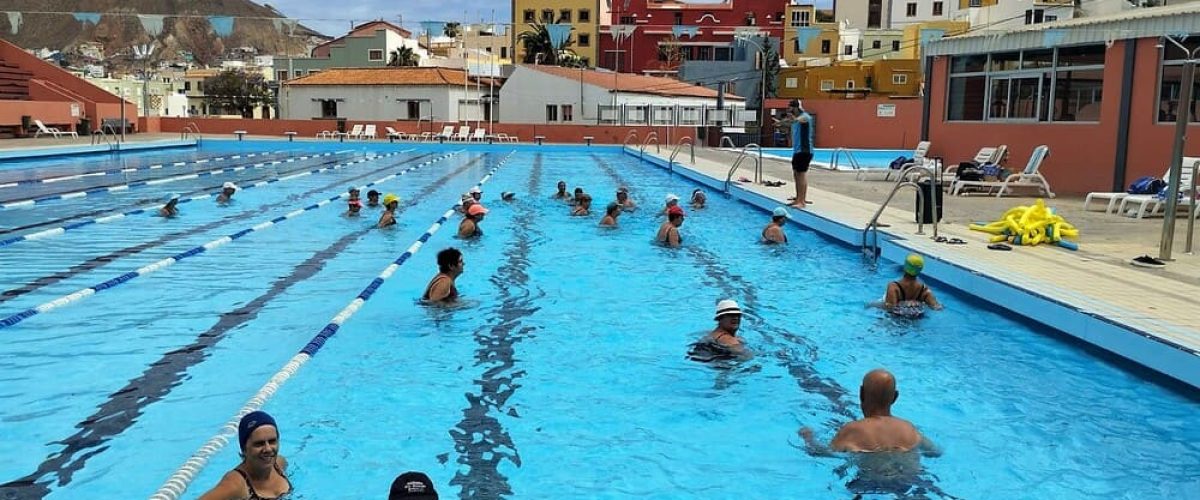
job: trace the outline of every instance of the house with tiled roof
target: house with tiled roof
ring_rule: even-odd
[[[495,105],[488,106],[490,89],[500,87],[499,83],[488,79],[475,77],[460,69],[431,67],[379,67],[375,68],[334,68],[287,81],[283,84],[280,97],[282,119],[336,119],[390,121],[397,120],[454,122],[461,121],[488,121]]]
[[[717,109],[719,99],[724,100],[723,107],[741,107],[745,99],[729,93],[719,97],[717,90],[669,78],[637,74],[542,65],[518,65],[500,90],[500,115],[505,123],[539,123],[592,124],[600,123],[700,125],[707,109]]]

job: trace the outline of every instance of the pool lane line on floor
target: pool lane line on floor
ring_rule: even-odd
[[[101,224],[115,221],[127,217],[161,209],[162,203],[156,203],[133,210],[90,219],[11,238],[0,240],[0,248],[24,241],[37,240],[60,235],[68,231],[95,224]],[[351,161],[339,163],[330,162],[322,163],[323,167],[305,171],[292,171],[285,175],[271,179],[262,180],[238,186],[242,190],[255,188],[303,177],[356,165],[370,161],[374,161],[413,151],[416,149],[407,149],[374,156],[367,156]],[[193,192],[201,193],[190,196],[181,196],[177,204],[181,204],[216,197],[214,193],[204,192],[221,186],[214,186]],[[418,159],[429,155],[417,156]]]
[[[9,316],[0,321],[0,329],[11,327],[29,318],[79,301],[95,294],[121,285],[138,277],[151,274],[181,261],[220,247],[237,240],[249,234],[267,229],[280,223],[318,209],[340,199],[348,197],[350,193],[342,193],[337,195],[223,237],[213,240],[180,253],[160,260],[93,286],[79,290]],[[393,179],[431,164],[459,154],[462,150],[443,155],[408,168],[361,186],[365,189]]]
[[[389,265],[356,297],[332,318],[330,322],[257,391],[255,395],[228,421],[221,427],[218,433],[207,441],[173,473],[155,493],[150,496],[150,500],[175,500],[179,498],[212,456],[219,452],[237,432],[239,421],[246,414],[259,409],[305,364],[317,354],[327,341],[331,339],[345,322],[360,310],[367,300],[371,298],[381,285],[428,242],[431,238],[455,212],[462,202],[456,200],[453,206],[433,223],[411,246]],[[474,187],[482,187],[506,163],[513,152],[509,152]]]
[[[497,289],[499,302],[495,304],[487,322],[474,331],[472,337],[477,344],[473,368],[483,372],[471,379],[476,390],[465,395],[468,406],[462,410],[462,419],[447,432],[453,439],[458,464],[467,468],[465,474],[460,467],[448,484],[461,487],[458,498],[500,498],[513,495],[512,487],[499,466],[504,459],[520,468],[522,462],[517,446],[497,415],[506,415],[505,409],[516,411],[509,401],[521,385],[525,370],[516,370],[515,346],[537,329],[527,324],[527,320],[541,308],[536,303],[546,292],[531,282],[529,273],[532,242],[545,237],[537,221],[542,213],[536,208],[519,211],[509,224],[514,236],[503,243],[504,249],[500,265],[488,280]],[[527,185],[529,199],[539,199],[544,157],[539,153],[534,156]]]
[[[268,303],[295,285],[316,275],[325,264],[375,227],[371,226],[350,233],[294,267],[289,275],[277,279],[267,291],[230,312],[221,314],[215,325],[198,335],[190,345],[173,349],[154,362],[139,376],[114,393],[90,416],[75,425],[78,430],[70,437],[50,442],[63,445],[64,449],[47,457],[34,472],[21,478],[0,484],[0,498],[42,499],[50,493],[49,482],[40,480],[48,475],[56,476],[55,484],[61,487],[70,483],[74,474],[83,469],[88,460],[103,452],[109,439],[119,435],[135,424],[145,408],[167,396],[172,389],[180,385],[187,370],[208,357],[208,351],[235,329],[255,319]],[[398,208],[397,215],[413,207],[452,180],[475,166],[483,157],[479,156],[429,183]]]
[[[263,168],[285,163],[293,163],[310,159],[333,156],[332,152],[313,154],[267,162],[248,163],[229,167],[218,167],[180,175],[99,186],[82,190],[59,193],[20,200],[0,203],[0,210],[22,207],[28,207],[53,201],[76,199],[96,195],[127,191],[133,188],[159,185],[205,177],[209,177],[251,169]]]
[[[113,251],[107,254],[89,259],[66,270],[35,279],[19,287],[0,292],[0,304],[15,298],[98,268],[120,258],[130,256],[161,245],[176,239],[189,236],[221,226],[233,220],[260,215],[282,203],[294,202],[311,195],[391,169],[391,165],[349,178],[336,180],[323,186],[311,189],[303,193],[291,195],[279,202],[267,203],[256,208],[232,215],[182,231],[167,234],[157,239]],[[407,161],[416,161],[433,154],[422,154]]]
[[[222,156],[210,157],[186,161],[166,163],[159,163],[146,166],[121,168],[55,176],[32,179],[24,179],[0,184],[0,189],[39,184],[47,184],[91,177],[98,177],[110,175],[127,174],[142,171],[201,164],[246,158],[266,157],[285,152],[283,151],[266,151],[246,154],[236,154],[228,156]]]

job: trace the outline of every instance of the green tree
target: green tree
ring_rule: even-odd
[[[419,65],[419,57],[411,47],[403,46],[393,51],[392,51],[389,59],[388,66],[399,67],[415,67]]]
[[[556,50],[551,43],[548,31],[545,25],[539,23],[529,24],[530,29],[517,34],[517,40],[525,50],[525,55],[522,62],[526,64],[539,64],[556,65],[572,67],[579,67],[586,66],[586,61],[569,49],[574,43],[573,37],[569,35],[560,48]]]
[[[273,95],[263,75],[259,73],[249,73],[236,69],[229,69],[204,80],[205,99],[209,105],[210,109],[215,108],[226,111],[235,111],[245,118],[252,118],[255,107],[267,105],[273,102]]]
[[[777,94],[777,79],[781,69],[779,54],[774,43],[764,40],[765,46],[763,50],[763,62],[765,65],[766,78],[765,83],[766,87],[765,92],[768,97],[775,97]]]

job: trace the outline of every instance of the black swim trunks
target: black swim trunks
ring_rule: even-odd
[[[794,153],[791,160],[792,168],[794,171],[803,173],[808,171],[811,162],[813,158],[813,154],[810,152],[802,152],[804,151]]]

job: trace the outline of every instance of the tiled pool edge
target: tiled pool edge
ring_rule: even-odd
[[[881,257],[899,263],[909,252],[920,251],[926,255],[926,274],[955,288],[962,292],[1068,335],[1200,390],[1200,353],[1138,328],[1086,310],[1081,307],[982,273],[908,245],[904,236],[892,234],[881,230],[879,242]],[[861,230],[840,221],[807,211],[793,211],[793,221],[855,248],[861,245]],[[764,195],[733,185],[732,197],[769,212],[781,203]],[[675,164],[672,170],[684,177],[719,191],[723,190],[724,182],[688,167]],[[667,168],[667,160],[651,154],[643,155],[623,147],[623,152],[662,168]],[[1038,311],[1035,316],[1022,311]]]
[[[196,140],[167,140],[163,141],[156,141],[116,143],[106,143],[94,145],[77,145],[51,146],[36,148],[19,148],[0,151],[0,160],[17,160],[102,153],[112,153],[124,151],[136,151],[152,149],[162,149],[186,147],[192,147],[198,144]]]

